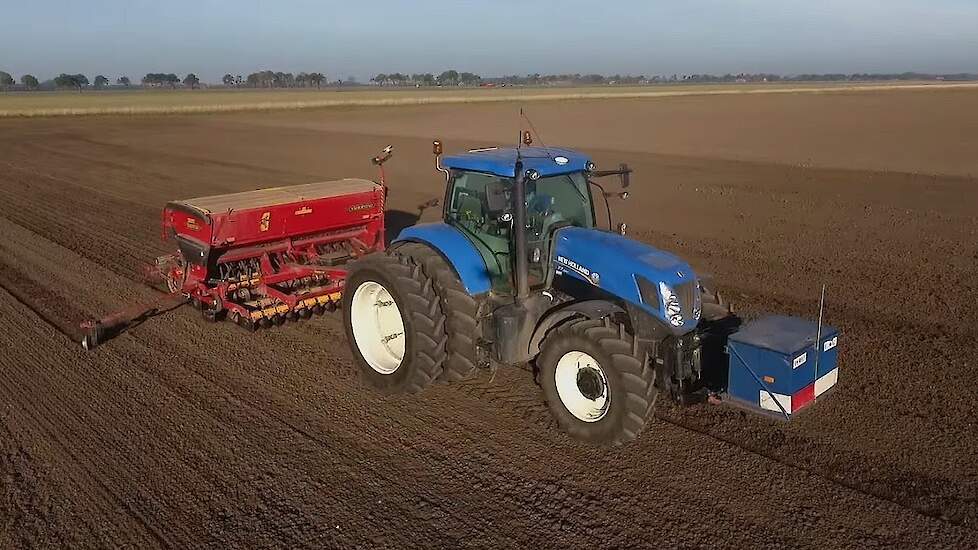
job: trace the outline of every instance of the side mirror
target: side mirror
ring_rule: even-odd
[[[631,171],[626,163],[620,163],[621,177],[621,184],[622,188],[627,188],[630,184],[630,175]]]

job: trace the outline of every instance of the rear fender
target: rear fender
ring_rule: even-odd
[[[491,288],[491,279],[483,258],[473,244],[458,230],[445,223],[429,223],[412,226],[402,230],[393,243],[414,242],[426,244],[441,255],[448,264],[452,266],[468,294],[474,296],[489,292]]]

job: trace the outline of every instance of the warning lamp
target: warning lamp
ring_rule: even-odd
[[[378,167],[379,175],[379,183],[386,188],[385,174],[383,164],[392,157],[393,145],[388,145],[382,150],[380,154],[371,159],[372,163]]]
[[[450,174],[449,170],[441,166],[440,162],[440,158],[443,152],[443,146],[441,140],[434,140],[432,143],[432,149],[435,159],[435,165],[436,169],[444,174],[446,178],[446,181],[448,181]]]
[[[529,146],[531,145],[533,141],[532,139],[531,132],[528,130],[524,130],[526,131],[523,131],[522,141],[524,145]]]

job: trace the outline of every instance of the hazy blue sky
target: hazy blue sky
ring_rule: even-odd
[[[225,72],[246,74],[262,68],[286,71],[323,71],[331,79],[351,75],[364,79],[378,72],[436,72],[449,67],[489,76],[516,73],[595,72],[645,74],[753,72],[890,72],[910,70],[925,72],[978,72],[978,0],[593,0],[534,1],[486,0],[479,2],[428,1],[196,0],[0,0],[0,68],[18,76],[28,71],[44,79],[61,72],[103,73],[113,78],[125,73],[135,80],[147,72],[197,73],[206,81],[217,81]]]

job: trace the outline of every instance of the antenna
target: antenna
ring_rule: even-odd
[[[537,138],[540,142],[541,145],[546,152],[547,156],[553,159],[553,156],[546,145],[541,135],[535,127],[532,122],[529,118],[524,112],[521,106],[520,111],[521,117],[526,121],[533,133]],[[522,139],[522,132],[521,134],[521,141]]]
[[[521,148],[523,140],[523,133],[522,128],[519,133],[520,134],[517,141],[517,157],[519,157],[519,152]],[[521,119],[525,117],[522,105],[519,110],[520,117]],[[522,126],[521,122],[518,127]]]
[[[819,311],[817,325],[817,332],[815,346],[815,359],[813,380],[817,380],[820,356],[822,351],[821,338],[823,319],[824,306],[826,290],[826,285],[824,282],[821,289],[821,295],[819,303]]]

